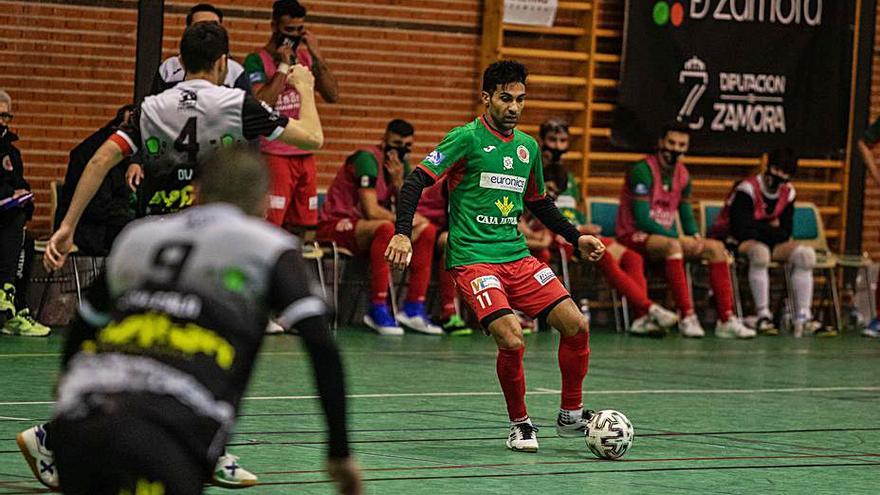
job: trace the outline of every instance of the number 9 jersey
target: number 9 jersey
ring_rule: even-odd
[[[278,115],[268,106],[239,89],[218,86],[201,78],[185,81],[157,95],[147,97],[111,139],[121,148],[126,156],[137,154],[145,175],[140,196],[142,203],[141,212],[148,215],[172,213],[192,205],[192,180],[200,159],[219,147],[254,140],[261,136],[272,141],[282,134],[289,118]]]

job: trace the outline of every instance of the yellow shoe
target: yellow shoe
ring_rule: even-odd
[[[36,337],[44,337],[49,335],[51,331],[50,328],[36,321],[29,313],[29,309],[21,309],[15,317],[7,321],[1,330],[3,334]]]
[[[4,321],[11,320],[15,315],[14,297],[15,291],[14,285],[8,283],[3,285],[3,290],[0,290],[0,321]]]

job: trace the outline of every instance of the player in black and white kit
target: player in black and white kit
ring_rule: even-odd
[[[73,234],[82,212],[93,196],[107,172],[123,158],[141,150],[143,164],[151,184],[144,184],[150,195],[148,200],[151,214],[171,213],[192,204],[191,182],[200,158],[217,148],[254,139],[260,136],[309,149],[319,148],[323,143],[323,134],[313,96],[304,96],[299,120],[288,119],[273,112],[270,108],[239,89],[220,86],[227,71],[228,35],[223,27],[213,23],[199,22],[186,29],[180,44],[181,61],[187,69],[186,80],[156,96],[147,97],[133,113],[131,119],[98,150],[87,166],[77,187],[67,214],[48,244],[43,264],[50,270],[61,268],[72,245]],[[313,95],[314,77],[305,67],[295,66],[288,75],[288,81],[308,95]]]
[[[328,471],[340,493],[361,493],[360,474],[348,451],[344,381],[341,360],[328,328],[328,310],[319,288],[303,265],[297,238],[263,221],[269,180],[264,164],[249,149],[237,147],[222,150],[204,164],[196,183],[200,205],[161,221],[150,218],[134,222],[120,234],[108,259],[106,275],[97,282],[69,330],[63,353],[63,369],[51,428],[62,491],[67,494],[96,495],[128,493],[199,494],[228,438],[259,351],[270,310],[286,330],[297,328],[311,360],[329,431]]]

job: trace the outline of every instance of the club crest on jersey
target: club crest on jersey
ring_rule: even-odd
[[[507,156],[503,157],[503,166],[505,170],[509,170],[513,169],[513,158],[511,157]]]
[[[521,162],[525,163],[529,163],[530,155],[529,150],[523,145],[519,145],[517,149],[517,156]]]
[[[178,104],[178,111],[192,110],[196,108],[197,102],[197,93],[191,90],[180,88],[180,96]]]
[[[5,155],[2,160],[2,164],[3,168],[7,171],[13,171],[13,165],[9,155]]]
[[[438,166],[442,163],[445,158],[444,154],[437,150],[435,150],[428,154],[424,160],[436,166]]]
[[[497,277],[493,275],[483,276],[476,278],[471,281],[471,286],[474,294],[477,294],[488,289],[492,288],[501,289],[500,281]]]
[[[542,286],[544,286],[552,280],[552,279],[556,277],[555,273],[548,267],[539,271],[533,276],[536,281]]]

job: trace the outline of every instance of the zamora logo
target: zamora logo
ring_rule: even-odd
[[[692,0],[688,2],[681,0],[665,1],[657,1],[653,6],[652,14],[653,20],[658,27],[670,24],[677,28],[684,23],[686,13],[688,19],[695,20],[711,19],[716,21],[769,23],[787,25],[797,25],[820,26],[822,21],[823,0]],[[685,8],[685,3],[689,3],[689,9]]]

